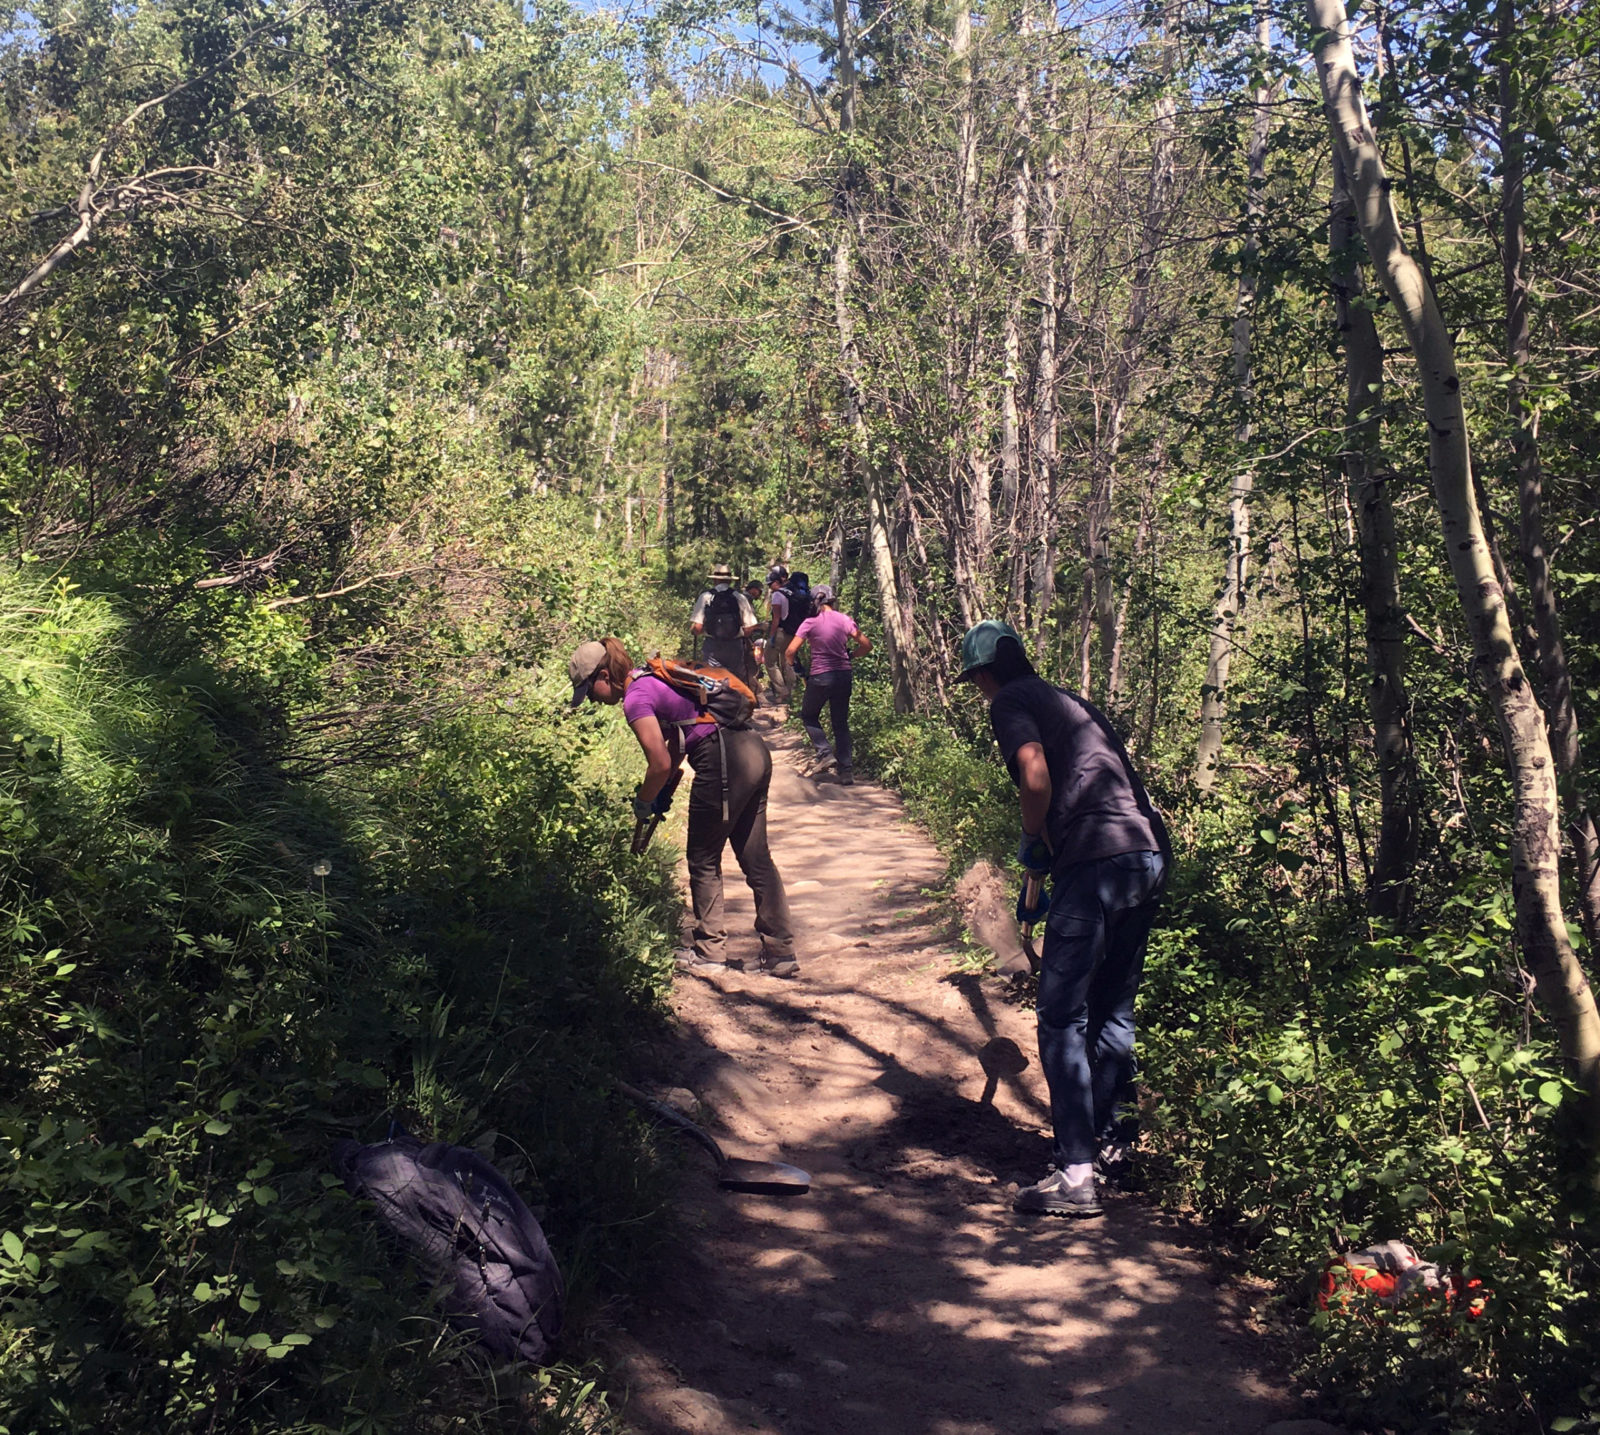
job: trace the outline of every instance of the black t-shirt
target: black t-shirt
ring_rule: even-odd
[[[1037,677],[1016,680],[1003,687],[990,706],[992,728],[1014,783],[1020,781],[1016,753],[1029,742],[1041,744],[1053,786],[1047,828],[1055,858],[1054,869],[1129,852],[1158,851],[1170,856],[1170,838],[1107,717],[1091,704]]]

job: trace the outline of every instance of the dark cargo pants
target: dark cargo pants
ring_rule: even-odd
[[[814,672],[807,678],[802,704],[801,720],[819,758],[834,756],[840,775],[849,775],[852,769],[852,742],[849,724],[849,708],[853,685],[853,672],[849,670]],[[821,724],[821,715],[826,705],[830,714],[835,742],[831,748]]]
[[[714,962],[726,960],[722,860],[724,846],[730,844],[754,897],[757,929],[767,956],[786,959],[795,955],[791,920],[782,880],[768,849],[766,811],[772,768],[771,755],[758,731],[721,729],[716,736],[696,744],[688,758],[695,775],[689,793],[687,859],[694,924],[693,945],[700,958]],[[726,757],[727,817],[723,817],[723,761]]]
[[[1103,1141],[1136,1133],[1134,1038],[1134,1008],[1149,936],[1167,874],[1166,861],[1159,852],[1134,852],[1071,865],[1059,872],[1053,884],[1043,948],[1036,1009],[1041,1065],[1049,1088],[1058,1168],[1093,1161]]]

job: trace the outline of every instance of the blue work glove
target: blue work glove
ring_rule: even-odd
[[[655,810],[655,803],[646,801],[636,793],[631,800],[632,809],[636,819],[640,822],[647,822],[658,815]]]
[[[1050,907],[1050,897],[1047,885],[1041,880],[1037,903],[1031,907],[1027,905],[1027,884],[1025,880],[1019,894],[1016,907],[1016,918],[1020,926],[1036,925],[1044,920]]]
[[[1048,845],[1043,835],[1030,835],[1024,832],[1020,837],[1017,854],[1018,863],[1028,871],[1046,874],[1051,870],[1053,859]]]

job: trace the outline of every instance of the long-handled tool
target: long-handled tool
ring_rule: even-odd
[[[618,1091],[652,1115],[680,1129],[706,1148],[716,1158],[718,1183],[723,1189],[746,1193],[776,1196],[798,1196],[809,1191],[811,1177],[806,1171],[786,1163],[757,1161],[727,1156],[713,1137],[682,1113],[624,1082],[616,1081],[615,1086]]]
[[[643,817],[637,817],[630,844],[630,852],[635,855],[643,853],[648,847],[653,836],[663,819],[665,813],[656,813],[647,819]],[[681,766],[674,770],[663,791],[669,805],[679,783],[682,771]]]
[[[647,819],[642,817],[636,818],[635,828],[630,841],[630,852],[635,855],[643,853],[647,849],[655,831],[664,819],[659,813]]]
[[[1043,879],[1042,875],[1028,870],[1025,879],[1023,893],[1023,906],[1025,910],[1031,910],[1037,906],[1041,895]],[[1032,940],[1035,923],[1031,921],[1022,923],[1020,929],[1023,948],[1035,976],[1040,970],[1041,962]]]

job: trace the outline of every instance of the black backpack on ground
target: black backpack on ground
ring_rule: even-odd
[[[474,1151],[442,1143],[424,1144],[398,1128],[389,1140],[369,1146],[346,1140],[335,1143],[332,1164],[352,1194],[371,1200],[382,1227],[442,1290],[443,1304],[455,1324],[474,1333],[485,1351],[497,1359],[544,1363],[562,1328],[564,1297],[563,1281],[537,1220],[501,1174]]]
[[[741,636],[743,626],[738,594],[731,588],[710,593],[702,618],[704,635],[708,638],[721,641],[736,639]]]
[[[788,611],[780,623],[780,629],[792,637],[797,631],[801,623],[814,614],[814,607],[811,595],[808,575],[802,572],[792,573],[782,590],[788,601]]]

